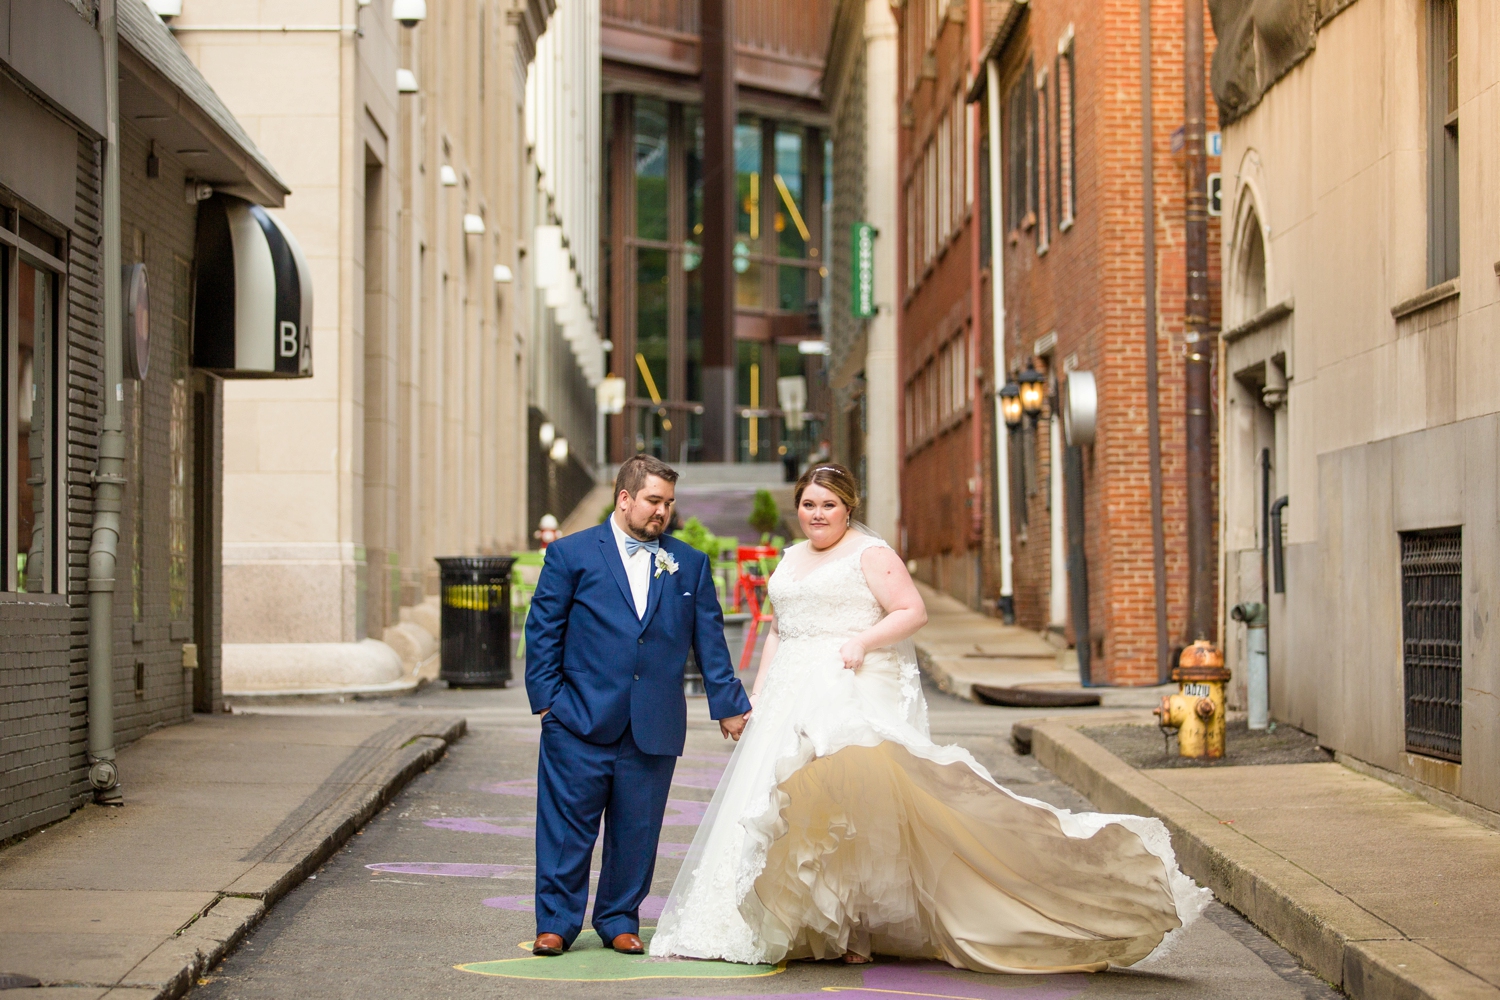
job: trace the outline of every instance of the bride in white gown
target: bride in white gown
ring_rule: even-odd
[[[1138,962],[1160,946],[1166,935],[1194,920],[1210,897],[1179,872],[1165,826],[1151,818],[1065,811],[1006,791],[965,749],[931,742],[917,667],[907,639],[927,621],[924,606],[899,557],[882,541],[851,527],[858,486],[840,465],[819,465],[806,472],[796,487],[797,514],[809,541],[791,547],[767,584],[775,618],[751,697],[755,709],[706,813],[650,943],[650,954],[758,963],[841,957],[856,964],[875,954],[946,961],[955,967],[997,972],[1097,971]]]

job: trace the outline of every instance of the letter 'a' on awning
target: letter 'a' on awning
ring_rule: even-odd
[[[217,194],[198,205],[193,350],[193,364],[228,378],[295,378],[312,376],[311,320],[312,316],[312,287],[308,265],[295,239],[282,222],[257,205],[233,196]]]

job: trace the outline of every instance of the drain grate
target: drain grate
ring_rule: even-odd
[[[5,990],[21,988],[33,988],[42,986],[40,980],[34,977],[11,973],[0,973],[0,990]]]

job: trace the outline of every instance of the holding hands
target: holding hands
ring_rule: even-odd
[[[742,714],[728,717],[718,720],[723,738],[727,739],[731,738],[737,742],[743,732],[751,713]]]

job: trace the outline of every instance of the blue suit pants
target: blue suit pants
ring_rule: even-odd
[[[550,713],[543,717],[537,782],[536,875],[535,909],[537,933],[558,933],[570,947],[582,928],[587,902],[591,860],[603,816],[603,853],[592,922],[606,946],[620,933],[639,933],[639,908],[651,887],[660,830],[677,757],[647,754],[638,749],[629,727],[616,742],[602,745],[580,739]]]

